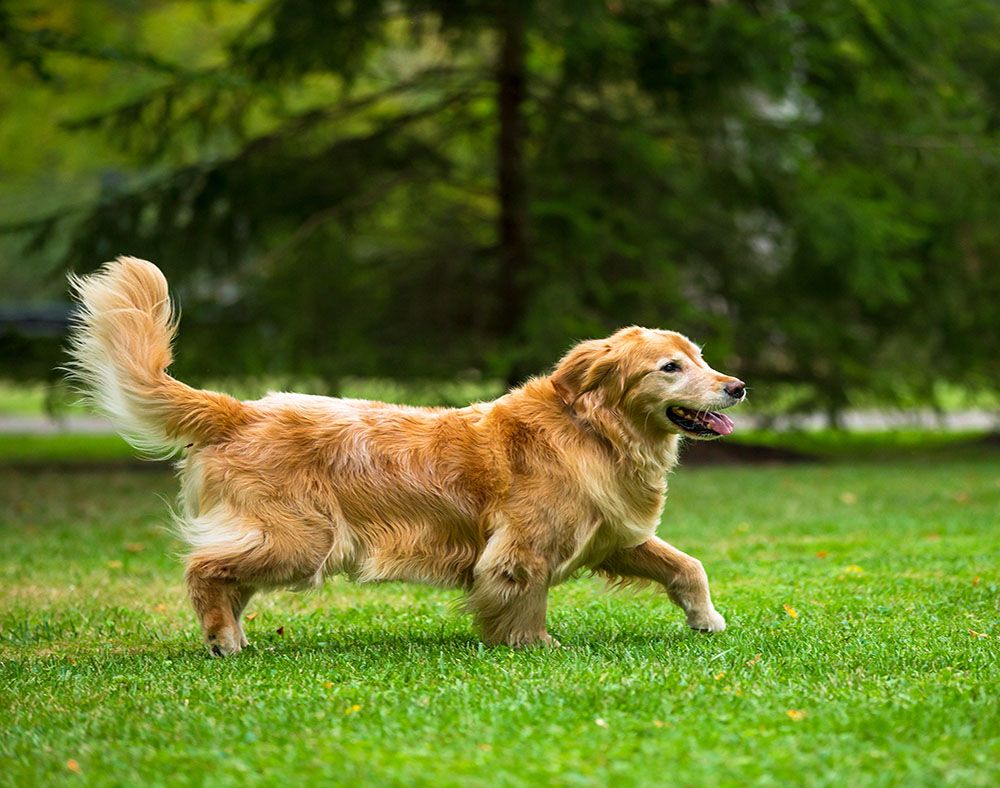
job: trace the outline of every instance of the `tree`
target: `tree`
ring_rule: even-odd
[[[193,65],[83,30],[30,29],[10,13],[4,40],[14,59],[43,74],[55,48],[114,59],[145,75],[133,94],[79,118],[74,127],[103,130],[132,156],[140,175],[110,186],[94,204],[32,224],[39,235],[72,239],[63,261],[82,269],[123,250],[157,259],[181,290],[185,314],[185,373],[255,370],[434,376],[471,368],[514,379],[548,364],[570,341],[632,322],[675,327],[708,341],[713,360],[758,383],[796,383],[803,407],[843,408],[858,391],[928,400],[941,377],[970,385],[993,385],[1000,342],[992,305],[1000,294],[995,226],[999,9],[985,0],[916,6],[898,1],[696,2],[689,0],[609,0],[605,2],[336,2],[263,0],[227,34],[217,60]]]

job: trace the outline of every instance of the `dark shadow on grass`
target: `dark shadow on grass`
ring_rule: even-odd
[[[402,656],[415,663],[436,663],[441,654],[476,656],[486,659],[516,655],[534,658],[539,655],[588,654],[612,657],[616,654],[637,650],[671,650],[692,639],[716,639],[720,637],[685,631],[679,627],[654,634],[639,631],[578,630],[555,633],[563,645],[555,649],[540,646],[517,650],[506,646],[488,647],[472,633],[422,633],[416,632],[390,633],[366,631],[290,639],[271,636],[257,639],[237,655],[222,658],[212,655],[204,645],[193,638],[189,642],[168,644],[152,642],[147,645],[117,648],[111,643],[107,649],[74,655],[77,662],[102,662],[110,659],[160,662],[169,661],[178,667],[210,662],[233,664],[247,663],[258,664],[274,661],[286,662],[290,659],[323,656],[350,661],[367,661],[381,657],[398,661]],[[39,658],[37,662],[66,662],[67,655],[52,655]]]
[[[285,655],[296,654],[339,653],[383,651],[390,653],[422,651],[437,655],[443,650],[467,650],[476,651],[480,642],[472,633],[425,633],[413,632],[391,633],[368,631],[338,633],[335,637],[328,634],[313,636],[305,635],[300,639],[288,640],[271,636],[253,641],[240,655],[253,653],[258,655],[275,654]]]
[[[461,652],[478,655],[505,654],[547,654],[557,655],[564,652],[601,652],[609,655],[617,649],[669,649],[691,640],[703,639],[708,641],[725,635],[709,635],[688,630],[680,626],[666,626],[661,632],[651,633],[638,630],[611,630],[604,628],[570,628],[549,630],[562,643],[559,648],[551,649],[543,646],[515,649],[505,646],[487,646],[473,633],[430,633],[414,631],[393,634],[373,631],[345,632],[333,637],[329,636],[290,641],[270,637],[255,642],[237,658],[246,656],[330,654],[370,656],[374,651],[397,657],[403,653],[418,659],[422,656],[437,658],[442,652]]]

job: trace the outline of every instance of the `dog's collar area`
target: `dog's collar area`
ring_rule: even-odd
[[[710,411],[695,411],[677,406],[671,406],[666,409],[666,415],[672,422],[687,432],[697,435],[725,436],[731,434],[734,428],[734,422],[726,415]]]

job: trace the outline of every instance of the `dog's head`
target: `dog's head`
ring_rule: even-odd
[[[602,407],[617,411],[643,433],[671,433],[706,440],[730,434],[734,428],[731,419],[717,411],[735,405],[745,397],[746,385],[739,379],[720,373],[708,366],[702,358],[700,349],[684,336],[675,332],[633,327],[618,331],[606,339],[585,341],[574,347],[558,364],[551,378],[555,390],[568,406],[575,408],[582,403],[589,408]]]

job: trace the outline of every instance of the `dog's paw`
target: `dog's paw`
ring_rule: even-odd
[[[502,641],[505,645],[516,649],[536,647],[551,648],[557,648],[561,646],[560,642],[544,631],[540,633],[521,632],[523,633],[511,633]]]
[[[208,634],[205,640],[210,652],[213,656],[221,657],[228,656],[239,653],[243,645],[248,645],[242,637],[237,633],[226,630]]]
[[[726,625],[725,619],[717,611],[713,610],[689,614],[688,619],[688,624],[693,630],[709,633],[725,631]]]

